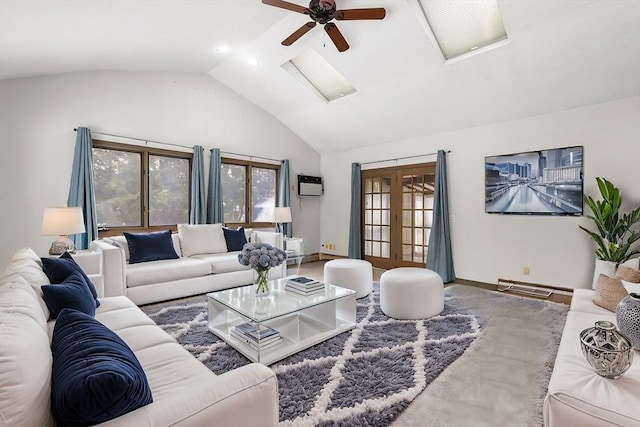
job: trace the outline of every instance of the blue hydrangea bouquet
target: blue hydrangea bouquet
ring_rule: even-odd
[[[284,262],[287,257],[284,251],[269,244],[260,242],[256,243],[246,243],[238,256],[238,260],[240,264],[251,267],[256,273],[255,277],[256,293],[261,294],[268,292],[268,273],[270,268],[278,266]]]

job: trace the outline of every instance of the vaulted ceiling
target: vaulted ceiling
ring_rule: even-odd
[[[308,20],[307,16],[261,4],[260,0],[127,0],[0,0],[0,79],[68,72],[95,70],[126,70],[207,73],[270,113],[319,152],[333,152],[514,119],[640,95],[640,0],[497,0],[510,41],[504,46],[457,62],[445,63],[435,44],[428,37],[413,0],[337,0],[338,8],[386,7],[387,13],[383,21],[343,21],[336,23],[352,48],[340,54],[320,27],[314,29],[288,48],[279,43]],[[357,94],[326,103],[290,75],[280,65],[311,46],[355,86]],[[249,66],[247,58],[256,57],[258,66]],[[222,45],[230,47],[228,53],[215,52]],[[289,0],[307,6],[305,0]]]

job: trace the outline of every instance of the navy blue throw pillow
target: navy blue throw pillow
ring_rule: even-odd
[[[66,278],[66,280],[59,284],[47,285],[41,286],[43,293],[43,298],[50,312],[51,318],[56,318],[64,308],[70,308],[78,310],[91,316],[95,316],[96,306],[95,301],[85,280],[79,272],[74,272]]]
[[[146,233],[133,233],[123,232],[128,244],[130,255],[129,260],[129,264],[159,260],[170,259],[175,259],[179,258],[174,248],[170,230]]]
[[[50,283],[57,284],[64,282],[72,273],[79,272],[83,277],[95,301],[95,306],[99,307],[100,305],[94,285],[82,269],[68,252],[64,252],[59,258],[41,258],[43,265],[43,270],[49,279]]]
[[[153,401],[147,378],[136,356],[123,340],[96,319],[81,312],[71,309],[64,309],[59,315],[54,328],[51,345],[53,357],[51,395],[52,412],[59,426],[77,427],[98,424],[118,417],[148,404]]]
[[[241,227],[236,230],[224,227],[223,226],[223,231],[226,242],[228,252],[235,251],[240,251],[247,242],[246,236],[243,227]]]

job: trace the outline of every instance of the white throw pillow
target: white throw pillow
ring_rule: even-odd
[[[226,242],[222,228],[222,224],[178,224],[178,233],[183,257],[201,254],[210,254],[227,252]]]
[[[44,317],[40,310],[29,285],[17,275],[14,282],[4,284],[0,292],[0,396],[0,424],[8,426],[40,426],[45,427],[54,426],[54,421],[51,413],[50,402],[52,355]]]

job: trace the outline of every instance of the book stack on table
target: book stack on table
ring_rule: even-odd
[[[232,328],[230,334],[235,338],[248,345],[256,350],[264,350],[275,347],[282,343],[283,339],[278,331],[268,326],[246,322]]]
[[[302,295],[310,295],[318,293],[323,292],[325,287],[324,283],[314,279],[302,276],[294,277],[288,279],[285,286],[285,290]]]

